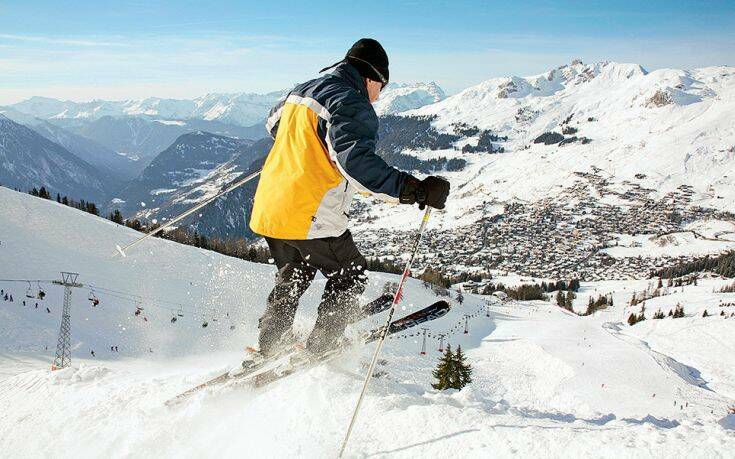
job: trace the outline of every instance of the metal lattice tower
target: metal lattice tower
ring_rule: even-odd
[[[421,328],[422,331],[423,329],[423,335],[422,348],[420,354],[421,355],[426,355],[426,339],[428,328]]]
[[[82,287],[82,284],[77,283],[78,273],[65,272],[61,272],[62,277],[62,281],[52,281],[55,284],[64,286],[64,294],[62,318],[57,345],[56,356],[52,366],[53,370],[64,368],[70,366],[71,362],[70,329],[71,299],[72,287]]]

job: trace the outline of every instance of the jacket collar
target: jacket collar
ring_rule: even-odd
[[[336,66],[332,72],[332,74],[347,80],[355,89],[366,97],[368,97],[367,89],[364,80],[355,67],[348,62],[344,61]]]

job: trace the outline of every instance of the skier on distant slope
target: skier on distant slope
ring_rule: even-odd
[[[254,200],[250,226],[254,232],[264,236],[278,270],[275,286],[268,298],[267,308],[260,320],[259,351],[252,356],[254,360],[272,355],[292,340],[291,330],[299,299],[307,289],[319,269],[328,279],[319,305],[316,323],[306,343],[307,351],[319,353],[335,347],[348,324],[359,317],[358,297],[364,291],[366,283],[366,261],[357,248],[347,227],[348,211],[354,192],[374,195],[387,201],[443,208],[449,192],[449,182],[438,177],[430,176],[421,180],[388,165],[375,153],[378,120],[372,105],[388,82],[388,57],[380,44],[372,39],[361,39],[352,46],[343,60],[322,70],[330,73],[297,86],[270,111],[266,126],[275,141],[264,165]]]

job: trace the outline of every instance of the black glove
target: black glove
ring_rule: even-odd
[[[446,180],[442,178],[434,176],[429,176],[423,180],[419,180],[412,176],[408,176],[404,182],[404,186],[399,199],[401,204],[411,204],[418,203],[420,209],[424,209],[427,205],[434,208],[443,209],[450,190],[450,183]]]

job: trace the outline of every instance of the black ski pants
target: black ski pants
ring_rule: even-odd
[[[359,308],[358,299],[365,289],[367,279],[365,273],[367,262],[357,248],[349,231],[345,231],[341,236],[304,240],[288,240],[265,237],[272,256],[278,269],[274,288],[268,297],[267,308],[259,323],[259,344],[261,351],[266,355],[276,351],[279,344],[291,331],[299,300],[319,271],[328,279],[318,308],[316,324],[306,343],[308,349],[314,352],[323,352],[335,346],[349,323],[359,316]]]

